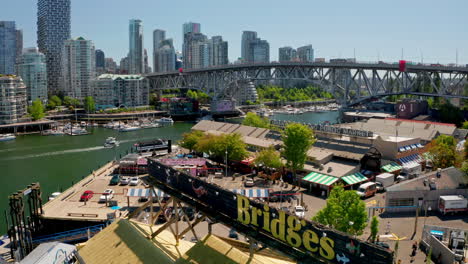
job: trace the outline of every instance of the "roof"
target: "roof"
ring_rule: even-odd
[[[432,172],[421,176],[414,179],[402,182],[394,185],[387,188],[387,192],[392,191],[406,191],[425,190],[429,190],[429,184],[424,185],[424,181],[426,180],[426,182],[433,179],[435,183],[438,190],[445,189],[464,189],[468,188],[468,177],[465,176],[463,172],[456,168],[451,167],[449,168],[442,169],[440,178],[436,178],[436,172]]]
[[[344,181],[348,184],[351,185],[362,182],[368,180],[363,174],[358,172],[341,178]]]
[[[329,186],[339,180],[339,178],[330,176],[328,175],[322,174],[315,172],[311,172],[311,173],[304,177],[303,178],[302,180],[322,185]]]
[[[127,197],[149,197],[150,195],[150,189],[134,188],[129,188],[126,194]],[[152,196],[153,197],[162,197],[169,196],[160,190],[155,188],[153,191]]]
[[[444,199],[442,200],[448,200],[446,201],[453,200],[457,200],[464,199],[465,197],[461,195],[448,195],[444,196],[441,196],[439,197]]]
[[[394,162],[391,163],[383,166],[382,165],[381,169],[387,172],[393,172],[399,170],[403,169],[401,168],[403,167],[398,164]]]
[[[76,254],[76,246],[57,242],[49,242],[47,243],[42,243],[37,247],[20,262],[22,264],[40,264],[59,263],[63,263],[57,259],[65,259]]]

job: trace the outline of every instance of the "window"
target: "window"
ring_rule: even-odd
[[[412,198],[397,198],[395,199],[389,199],[389,206],[413,206],[414,204],[414,199]]]

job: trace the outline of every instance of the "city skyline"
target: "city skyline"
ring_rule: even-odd
[[[405,9],[401,8],[402,0],[391,4],[377,6],[368,0],[357,3],[342,3],[341,9],[330,3],[309,3],[305,1],[298,1],[298,5],[271,7],[267,15],[258,13],[260,2],[248,9],[240,3],[219,6],[210,1],[197,7],[195,3],[189,3],[177,12],[170,12],[174,7],[167,3],[154,3],[147,1],[131,8],[124,1],[118,0],[109,6],[105,3],[92,3],[94,8],[89,10],[90,1],[72,2],[72,38],[80,36],[93,40],[97,48],[102,49],[107,55],[117,61],[126,56],[129,46],[122,40],[128,38],[128,20],[134,18],[143,20],[144,25],[145,47],[152,47],[152,30],[159,28],[164,29],[168,35],[173,37],[175,50],[182,50],[182,24],[191,21],[200,23],[204,34],[211,36],[221,35],[230,45],[229,61],[234,62],[241,54],[241,35],[244,30],[255,31],[270,43],[271,61],[278,61],[278,48],[286,46],[297,47],[312,43],[316,57],[335,58],[341,57],[348,58],[356,56],[358,61],[396,61],[404,54],[404,59],[417,62],[423,61],[429,63],[455,63],[458,48],[458,64],[468,63],[468,38],[464,32],[463,10],[468,4],[459,0],[457,5],[444,6],[434,5],[435,1],[417,1],[405,4]],[[16,21],[17,27],[24,30],[24,47],[36,47],[36,0],[30,0],[30,4],[9,2],[6,7],[4,20]],[[125,8],[125,16],[115,17],[114,13]],[[156,19],[152,13],[156,6],[160,15]],[[273,19],[282,15],[286,19]],[[153,50],[148,50],[149,54],[152,58]]]

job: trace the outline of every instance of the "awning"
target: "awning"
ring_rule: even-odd
[[[316,172],[312,172],[303,178],[303,180],[310,182],[315,183],[322,185],[329,186],[336,182],[339,178],[334,177],[322,174]]]
[[[418,164],[423,160],[419,154],[414,154],[398,159],[398,160],[403,166],[411,164]]]
[[[233,193],[244,195],[244,193],[242,189],[232,189],[229,191],[235,192]]]
[[[362,182],[367,180],[369,179],[362,174],[358,172],[359,173],[354,173],[354,174],[342,177],[341,179],[347,183],[347,184],[351,185]]]
[[[382,165],[381,169],[387,172],[393,172],[399,170],[403,169],[401,168],[403,167],[398,164],[394,162],[391,163],[383,166]]]
[[[415,145],[418,146],[416,147],[423,148],[423,146],[419,143]]]
[[[127,192],[127,197],[149,197],[150,195],[150,191],[151,189],[129,188]],[[170,196],[164,193],[164,192],[158,189],[154,189],[153,192],[153,197],[162,197],[167,197]]]
[[[412,149],[417,149],[417,146],[413,144],[411,146]]]
[[[399,150],[399,152],[404,152],[405,150],[405,148],[404,147],[400,147]]]
[[[244,192],[245,192],[245,196],[253,198],[262,198],[269,197],[269,190],[267,189],[245,189]]]

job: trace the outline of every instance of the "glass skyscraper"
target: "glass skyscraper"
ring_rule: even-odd
[[[61,67],[61,56],[65,41],[71,38],[71,0],[38,0],[37,27],[37,41],[40,52],[44,53],[46,57],[48,89],[51,93],[56,93],[63,88],[60,87]]]
[[[18,73],[21,77],[27,89],[27,96],[30,103],[36,99],[40,99],[43,103],[47,103],[47,72],[45,55],[39,52],[37,48],[27,48],[20,57],[18,61]]]
[[[15,70],[17,41],[17,33],[15,23],[14,21],[0,21],[0,74],[15,74]]]
[[[129,25],[129,56],[128,54],[129,62],[129,73],[133,74],[137,74],[144,73],[145,69],[144,64],[144,55],[143,36],[143,32],[142,21],[137,19],[131,19]]]

